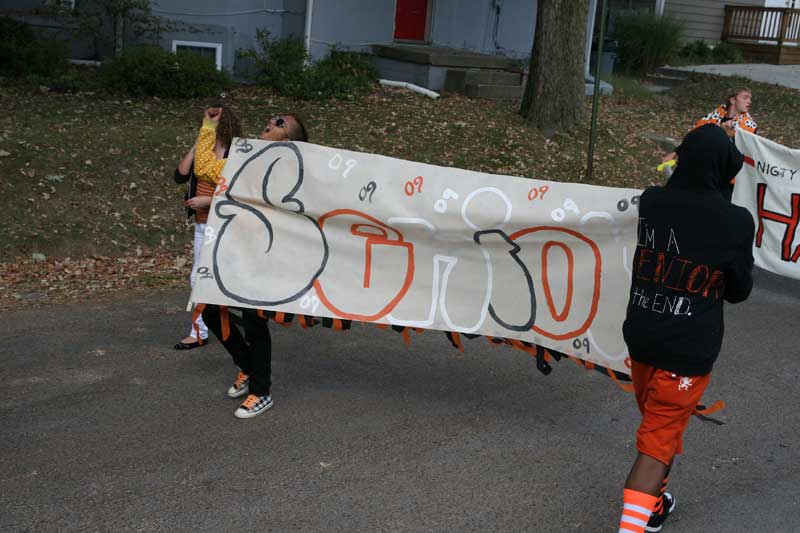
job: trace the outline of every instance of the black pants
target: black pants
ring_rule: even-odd
[[[235,364],[250,378],[249,393],[260,396],[269,395],[271,386],[271,342],[267,319],[259,317],[256,310],[229,307],[229,335],[227,340],[223,340],[220,310],[219,306],[207,304],[202,314],[203,319],[208,328],[221,342],[230,354]],[[241,312],[244,337],[234,322],[238,322],[231,312]]]

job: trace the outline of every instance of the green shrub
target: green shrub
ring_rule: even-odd
[[[366,54],[332,49],[328,56],[307,69],[304,74],[304,81],[301,93],[295,96],[306,99],[349,98],[370,92],[377,78],[377,72],[370,62]]]
[[[37,36],[30,27],[26,24],[8,17],[0,17],[0,75],[16,77],[25,77],[32,76],[43,78],[58,76],[67,69],[67,61],[65,47],[56,40]]]
[[[680,56],[688,62],[696,64],[709,63],[712,59],[712,48],[703,41],[701,40],[695,40],[683,46],[680,52]]]
[[[258,28],[256,40],[258,49],[239,50],[237,53],[239,57],[248,58],[253,61],[253,79],[258,83],[272,88],[281,93],[295,91],[294,87],[302,77],[308,57],[302,38],[294,37],[277,40],[271,40],[269,31]]]
[[[716,63],[738,63],[743,61],[743,55],[740,49],[736,45],[726,42],[722,42],[712,50],[712,60]]]
[[[239,50],[238,57],[247,58],[253,61],[253,77],[256,82],[267,86],[284,96],[309,100],[321,100],[331,98],[349,98],[370,91],[377,77],[377,72],[371,64],[366,54],[339,50],[333,48],[327,57],[313,64],[308,65],[308,55],[302,39],[293,37],[277,40],[270,40],[269,32],[265,30],[257,30],[257,49]]]
[[[95,91],[103,91],[105,87],[99,71],[95,67],[77,66],[72,66],[59,76],[50,79],[46,81],[46,85],[53,91],[63,93],[73,93]]]
[[[668,62],[678,49],[684,30],[683,23],[667,15],[659,16],[648,10],[622,14],[615,22],[615,38],[619,41],[618,54],[620,61],[624,68],[631,72],[640,73],[648,72],[659,66]]]
[[[218,71],[210,60],[188,52],[173,54],[158,47],[146,46],[125,49],[121,57],[103,66],[103,80],[109,88],[136,96],[154,96],[170,98],[189,98],[214,96],[231,86],[230,77],[223,71]]]
[[[682,61],[689,64],[728,63],[741,62],[743,58],[741,50],[736,46],[730,43],[723,42],[713,48],[701,40],[697,40],[685,45],[680,52],[680,57]]]

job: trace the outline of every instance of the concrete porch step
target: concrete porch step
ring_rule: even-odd
[[[450,48],[424,45],[386,44],[376,44],[372,46],[372,51],[376,56],[420,64],[435,66],[463,68],[467,69],[478,68],[507,70],[521,72],[521,61],[499,56],[481,54]]]
[[[609,95],[613,94],[613,86],[606,82],[601,80],[599,90],[600,95]],[[585,96],[594,96],[594,82],[592,77],[586,79],[585,86]]]
[[[656,93],[660,93],[669,91],[672,87],[660,85],[645,84],[644,86],[649,92]]]
[[[669,76],[661,74],[648,74],[645,79],[651,84],[659,86],[674,87],[682,85],[688,82],[688,78],[686,77]]]
[[[444,89],[446,91],[464,93],[467,85],[502,85],[519,86],[522,81],[522,77],[521,73],[511,72],[503,70],[489,69],[448,69],[445,80]]]
[[[481,84],[466,84],[464,94],[469,97],[501,100],[508,99],[518,99],[523,97],[524,88],[520,85],[503,85]]]
[[[678,69],[678,68],[667,66],[663,66],[658,68],[657,67],[655,74],[659,74],[665,76],[688,79],[691,74],[691,72]]]

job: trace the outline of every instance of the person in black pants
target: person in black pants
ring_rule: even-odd
[[[229,397],[236,398],[249,394],[234,414],[238,418],[251,418],[271,408],[274,404],[270,394],[271,382],[271,342],[267,319],[259,310],[211,305],[205,305],[202,311],[202,317],[207,327],[223,344],[240,370],[237,379],[227,392]],[[207,109],[197,143],[196,172],[201,179],[205,177],[216,183],[227,160],[215,160],[210,153],[212,134],[218,126],[219,120],[223,113],[221,108]],[[308,135],[301,118],[293,114],[286,114],[269,120],[259,135],[259,139],[270,141],[308,141]],[[241,314],[241,325],[245,335],[241,334],[236,323],[240,321],[231,311]]]
[[[202,312],[203,320],[210,331],[216,336],[231,355],[234,362],[240,369],[237,379],[226,393],[232,399],[248,394],[247,398],[234,413],[237,418],[251,418],[271,408],[274,403],[270,395],[271,381],[271,341],[267,318],[260,316],[258,310],[242,308],[230,308],[214,305],[206,305]],[[241,323],[244,334],[243,336],[235,322],[240,322],[232,312],[239,312],[241,316]]]

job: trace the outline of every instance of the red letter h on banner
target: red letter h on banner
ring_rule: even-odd
[[[800,257],[800,244],[795,250],[793,255],[792,253],[791,246],[794,240],[797,228],[800,223],[800,194],[796,193],[791,195],[791,216],[782,215],[782,214],[764,209],[764,198],[767,187],[763,182],[757,185],[757,200],[758,228],[755,239],[755,246],[761,248],[764,229],[764,219],[785,224],[787,226],[782,243],[782,247],[781,260],[788,262],[797,262]]]

